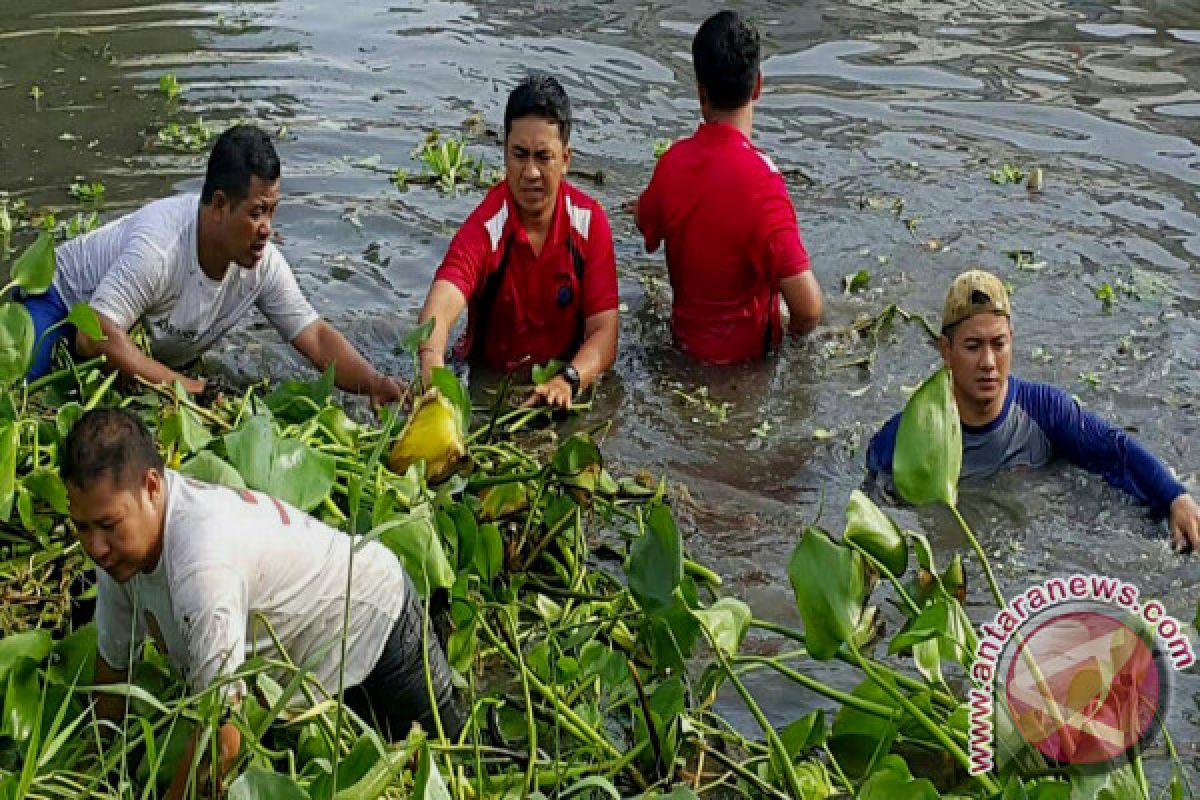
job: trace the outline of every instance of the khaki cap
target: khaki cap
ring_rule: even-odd
[[[977,314],[988,313],[1011,317],[1011,308],[1008,292],[1002,281],[991,273],[981,270],[971,270],[959,274],[952,283],[946,295],[942,320],[942,331]]]

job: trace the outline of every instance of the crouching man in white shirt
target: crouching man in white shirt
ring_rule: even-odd
[[[403,386],[375,370],[341,334],[319,316],[301,292],[288,263],[270,239],[273,217],[280,200],[280,161],[268,134],[253,126],[238,125],[220,134],[211,152],[202,191],[159,200],[56,248],[56,276],[49,292],[24,299],[39,337],[77,302],[89,302],[98,314],[106,340],[96,342],[67,324],[43,338],[27,375],[31,381],[49,372],[53,347],[64,336],[78,354],[88,358],[103,354],[112,369],[160,384],[179,380],[190,393],[201,393],[206,383],[178,373],[257,307],[278,332],[321,371],[334,362],[337,387],[368,396],[376,407],[403,398]],[[126,334],[140,320],[151,342],[152,359],[137,349]]]
[[[247,688],[231,677],[250,653],[279,660],[276,637],[292,664],[310,664],[311,676],[332,695],[337,690],[351,538],[269,495],[205,484],[166,469],[151,434],[136,416],[117,408],[86,412],[66,438],[60,469],[69,494],[71,520],[82,547],[98,566],[96,685],[125,682],[142,640],[149,634],[195,693],[218,684],[226,702],[239,703]],[[415,720],[428,732],[457,738],[463,723],[453,695],[449,666],[434,634],[422,638],[424,607],[407,573],[390,550],[373,540],[354,553],[344,677],[350,706],[394,740],[404,738]],[[227,721],[218,731],[222,773],[233,764],[241,742],[237,727]],[[184,797],[196,743],[193,739],[177,767],[167,798]],[[101,716],[118,719],[125,708],[123,697],[101,694],[96,705]],[[291,676],[276,675],[284,686]]]

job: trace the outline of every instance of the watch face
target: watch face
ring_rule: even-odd
[[[580,376],[577,370],[571,365],[567,365],[563,371],[563,377],[574,390],[578,390],[580,383]]]

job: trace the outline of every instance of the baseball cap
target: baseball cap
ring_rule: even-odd
[[[977,314],[990,313],[1011,317],[1011,307],[1008,292],[1002,281],[991,273],[981,270],[969,270],[958,275],[952,283],[946,295],[942,319],[942,327],[943,331]]]

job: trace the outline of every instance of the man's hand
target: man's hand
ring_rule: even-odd
[[[631,215],[636,219],[638,213],[640,197],[635,197],[623,202],[620,207],[623,212]]]
[[[539,405],[546,405],[563,409],[569,408],[572,400],[573,392],[569,383],[561,375],[557,375],[545,383],[535,387],[529,398],[525,403],[523,407],[531,407]]]
[[[1171,504],[1169,524],[1173,545],[1177,553],[1188,553],[1200,550],[1200,505],[1189,495],[1185,493],[1176,498]]]
[[[378,408],[393,403],[399,402],[404,399],[408,392],[407,388],[402,381],[379,374],[369,393],[369,398],[373,408]]]

